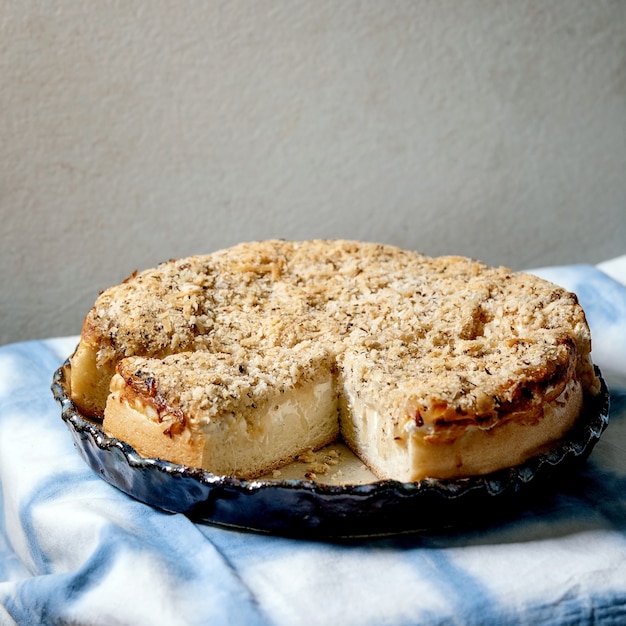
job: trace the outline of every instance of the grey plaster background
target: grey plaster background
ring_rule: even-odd
[[[161,0],[35,2],[2,2],[0,15],[0,343],[78,333],[83,317],[101,289],[166,258],[206,252],[249,239],[339,237],[387,242],[433,254],[455,253],[517,268],[578,262],[595,262],[626,253],[626,1],[531,0],[249,1],[169,2]]]

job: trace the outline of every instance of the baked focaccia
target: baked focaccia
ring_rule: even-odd
[[[85,414],[104,418],[105,433],[130,443],[140,454],[244,478],[257,477],[288,462],[307,449],[317,449],[340,437],[379,478],[413,482],[427,477],[450,478],[483,474],[519,463],[553,445],[571,429],[582,414],[586,397],[599,393],[600,385],[590,358],[590,331],[575,295],[534,276],[493,267],[462,257],[430,257],[389,246],[360,242],[315,240],[300,242],[272,241],[246,243],[207,255],[171,261],[129,277],[126,281],[101,293],[86,318],[77,350],[71,358],[70,386],[73,401]]]

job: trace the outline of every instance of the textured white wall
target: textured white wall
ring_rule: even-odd
[[[343,237],[389,242],[433,254],[460,253],[516,268],[557,263],[596,262],[626,251],[626,2],[561,0],[269,1],[178,2],[138,0],[97,2],[13,0],[0,7],[0,266],[0,342],[77,333],[84,315],[99,291],[133,271],[172,257],[210,251],[245,239]]]

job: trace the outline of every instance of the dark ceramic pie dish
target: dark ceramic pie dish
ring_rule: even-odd
[[[87,464],[105,480],[137,500],[165,511],[185,514],[194,521],[207,522],[238,529],[309,538],[334,538],[375,536],[411,532],[435,531],[503,517],[539,495],[554,490],[561,480],[571,478],[589,454],[608,424],[609,394],[603,379],[601,394],[587,404],[584,415],[577,426],[548,453],[540,454],[520,465],[483,476],[452,480],[427,479],[419,482],[374,481],[363,484],[326,484],[309,479],[241,480],[231,476],[218,476],[204,470],[186,467],[158,459],[142,458],[130,445],[105,435],[98,422],[83,417],[69,397],[67,363],[56,371],[52,386],[54,396],[61,406],[63,419],[70,431],[77,447]]]

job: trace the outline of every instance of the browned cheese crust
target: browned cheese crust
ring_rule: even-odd
[[[411,438],[431,445],[436,456],[470,432],[494,433],[509,421],[530,427],[541,425],[547,407],[563,401],[564,396],[599,393],[599,382],[590,359],[591,339],[585,316],[574,295],[542,279],[460,257],[432,258],[389,246],[357,242],[316,240],[302,242],[268,241],[247,243],[208,255],[173,260],[129,277],[124,283],[102,292],[85,321],[79,346],[72,358],[72,392],[74,401],[85,413],[102,416],[115,368],[124,382],[126,403],[131,395],[170,420],[161,430],[164,439],[183,441],[190,424],[218,420],[235,413],[254,421],[247,394],[266,393],[305,384],[320,367],[330,371],[349,440],[354,434],[354,406],[369,407],[383,417],[380,428],[402,446]],[[210,387],[206,368],[184,354],[207,353],[229,383]],[[580,411],[580,400],[574,399],[569,409],[565,431]],[[149,357],[150,372],[142,377],[135,357]],[[487,470],[463,467],[442,472],[448,476]],[[249,379],[249,365],[262,363],[258,381]],[[545,434],[545,445],[562,434],[558,427]],[[193,438],[204,436],[194,425]],[[365,459],[380,475],[385,472]],[[185,362],[184,375],[175,369]],[[494,465],[507,466],[507,457]]]

